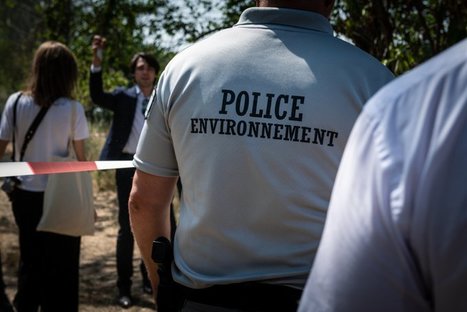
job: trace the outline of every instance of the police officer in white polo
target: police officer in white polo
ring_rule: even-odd
[[[322,232],[332,187],[341,156],[352,126],[366,100],[393,77],[392,73],[371,56],[352,45],[335,37],[328,19],[333,7],[333,0],[309,0],[263,1],[243,12],[237,24],[208,37],[181,52],[169,63],[161,77],[134,159],[137,170],[130,199],[130,209],[133,231],[149,270],[153,283],[157,285],[156,265],[150,259],[151,241],[158,236],[169,236],[169,204],[178,176],[183,184],[179,223],[173,244],[174,250],[173,277],[186,296],[182,311],[217,311],[218,307],[240,311],[295,311],[312,264]]]

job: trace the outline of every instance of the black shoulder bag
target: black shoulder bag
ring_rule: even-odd
[[[40,123],[48,110],[50,106],[46,107],[42,107],[30,126],[27,132],[23,143],[20,152],[20,157],[19,161],[22,161],[28,144],[31,140],[35,133]],[[3,184],[1,185],[1,189],[6,193],[11,202],[13,198],[13,194],[17,187],[21,182],[17,177],[13,176],[4,178]],[[13,105],[13,140],[12,138],[13,149],[11,159],[13,163],[15,160],[15,141],[16,119],[17,104],[22,94],[21,92],[16,99]]]

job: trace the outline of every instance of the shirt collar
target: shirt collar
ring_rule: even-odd
[[[146,98],[150,98],[148,97],[146,97],[142,92],[139,86],[136,83],[135,88],[136,94],[138,101],[142,101],[141,102]]]
[[[141,92],[141,90],[137,84],[135,84],[135,91],[137,96],[139,96]]]
[[[253,7],[245,10],[241,15],[239,21],[235,26],[242,26],[250,24],[270,24],[288,26],[308,29],[333,34],[332,26],[326,18],[320,14],[314,12],[302,10],[282,8],[264,7]]]

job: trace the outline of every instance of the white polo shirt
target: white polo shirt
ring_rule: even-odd
[[[346,148],[336,180],[322,241],[298,311],[412,311],[443,311],[456,312],[467,311],[467,39],[391,83],[371,99],[356,123]]]
[[[183,187],[180,216],[174,244],[175,261],[178,269],[174,273],[176,281],[193,288],[247,281],[261,281],[303,288],[320,239],[336,171],[351,128],[365,101],[394,76],[375,59],[354,46],[334,37],[329,21],[319,14],[299,10],[268,8],[250,8],[244,12],[234,27],[216,33],[181,52],[167,66],[158,83],[157,96],[143,130],[134,160],[135,167],[145,172],[162,176],[180,176]]]

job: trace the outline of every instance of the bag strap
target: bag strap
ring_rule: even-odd
[[[12,140],[13,148],[11,156],[11,161],[14,162],[15,160],[15,136],[16,124],[17,106],[18,102],[22,95],[21,91],[15,100],[15,101],[13,105],[13,135]]]
[[[74,152],[73,141],[73,130],[75,125],[76,117],[76,102],[72,101],[71,106],[71,118],[70,131],[68,143],[68,156],[72,156],[72,157],[76,158],[76,153]]]
[[[36,116],[29,128],[25,136],[25,138],[21,149],[20,156],[20,161],[22,161],[28,144],[31,140],[35,133],[40,123],[51,105],[46,107],[42,107],[38,114]]]

